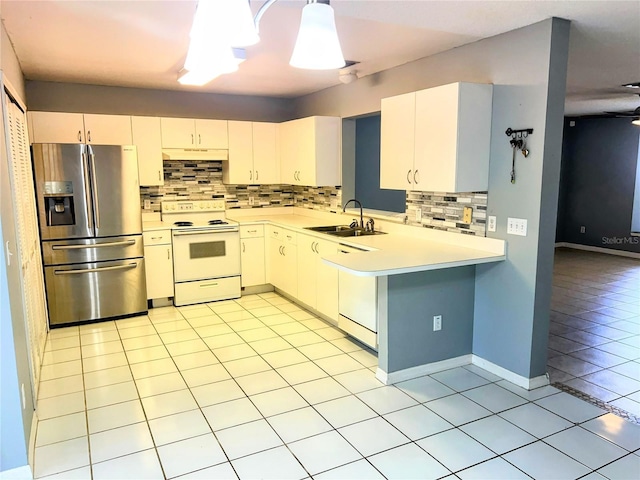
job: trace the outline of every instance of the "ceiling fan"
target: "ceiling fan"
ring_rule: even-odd
[[[615,112],[610,112],[608,111],[604,112],[606,115],[617,118],[632,118],[632,124],[640,126],[640,105],[636,109],[632,110],[621,111]],[[637,95],[640,97],[640,94]]]

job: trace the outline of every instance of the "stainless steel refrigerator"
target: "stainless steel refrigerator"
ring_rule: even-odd
[[[71,144],[34,144],[32,148],[39,223],[41,237],[49,320],[52,327],[134,315],[146,312],[147,306],[136,146],[110,146]]]

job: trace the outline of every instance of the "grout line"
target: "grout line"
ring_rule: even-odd
[[[621,408],[599,399],[593,396],[583,392],[568,385],[558,382],[551,384],[556,388],[598,407],[616,415],[634,424],[640,425],[640,417],[637,416]]]

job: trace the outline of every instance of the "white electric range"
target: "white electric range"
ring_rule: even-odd
[[[239,227],[237,223],[227,220],[225,216],[225,200],[203,200],[201,201],[166,201],[161,204],[162,221],[173,223],[172,235],[174,274],[174,305],[180,306],[236,298],[241,297],[241,271]]]

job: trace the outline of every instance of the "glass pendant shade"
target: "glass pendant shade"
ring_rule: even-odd
[[[637,118],[632,121],[632,124],[639,126],[640,126],[640,118]]]
[[[304,69],[325,70],[342,68],[345,62],[340,45],[335,24],[334,10],[330,5],[319,3],[309,3],[303,8],[301,21],[297,39],[290,62],[293,67]]]
[[[227,24],[218,26],[221,28],[226,28],[229,42],[232,47],[244,47],[256,44],[260,39],[257,33],[253,17],[248,0],[215,0],[220,3],[220,8],[224,8],[219,18]]]

